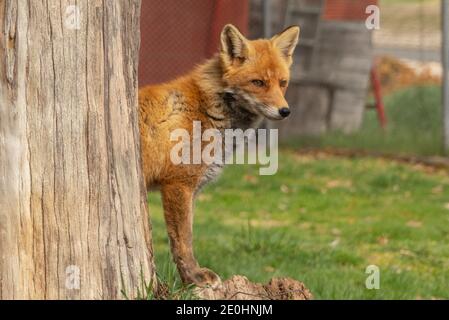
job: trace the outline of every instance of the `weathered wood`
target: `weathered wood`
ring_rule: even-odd
[[[32,1],[5,0],[0,2],[0,299],[109,299],[122,298],[122,289],[132,296],[144,281],[149,282],[153,275],[150,229],[147,212],[146,195],[141,172],[140,145],[137,119],[137,69],[140,38],[139,29],[140,0],[106,1],[78,0],[74,9],[67,8],[74,2],[64,0]],[[76,22],[75,9],[79,9],[79,26]],[[79,287],[77,274],[79,269]]]
[[[310,67],[309,75],[315,80],[321,80],[322,84],[316,84],[329,90],[322,90],[322,94],[331,97],[330,106],[327,117],[316,117],[312,119],[307,119],[308,125],[317,128],[325,126],[330,130],[335,130],[349,133],[357,130],[362,122],[365,105],[365,98],[369,87],[370,71],[372,64],[372,46],[370,38],[370,32],[365,26],[363,22],[355,22],[351,23],[338,21],[323,21],[321,25],[320,37],[317,52]],[[296,65],[292,73],[293,79],[303,83],[309,80],[302,76],[300,65]],[[310,93],[298,95],[298,100],[305,99],[310,103],[304,108],[314,110],[316,97],[312,100],[307,98]],[[304,126],[304,122],[299,119],[297,126]],[[323,131],[315,131],[320,134]],[[311,125],[310,121],[315,122]]]
[[[345,87],[353,89],[355,94],[365,94],[369,84],[369,76],[373,58],[370,31],[365,27],[364,23],[353,23],[334,21],[326,21],[321,24],[322,29],[319,48],[311,69],[314,76],[323,79],[323,81],[335,83],[337,86],[341,85]],[[363,109],[365,105],[354,106],[354,107]]]
[[[279,129],[279,135],[280,139],[288,140],[299,135],[318,135],[326,132],[327,127],[327,123],[326,119],[328,115],[330,104],[330,91],[325,88],[321,88],[316,86],[303,86],[291,85],[287,94],[287,100],[296,102],[289,105],[292,111],[291,116],[282,122],[273,122]]]
[[[280,139],[290,139],[303,134],[319,134],[331,129],[348,132],[354,132],[360,127],[365,106],[365,97],[368,91],[373,54],[371,39],[371,31],[366,28],[364,21],[344,21],[322,20],[318,23],[316,15],[317,10],[324,2],[320,0],[272,0],[272,7],[284,11],[288,2],[291,9],[297,12],[287,24],[298,24],[302,28],[298,46],[295,52],[294,63],[291,70],[291,84],[288,90],[288,101],[293,110],[289,119],[273,126],[280,127]],[[259,0],[251,0],[251,4],[250,25],[251,36],[261,36],[262,20]],[[284,15],[280,15],[273,11],[273,30],[282,29]],[[316,32],[317,23],[319,24],[317,40],[313,39]],[[303,90],[314,86],[318,90]],[[318,98],[317,91],[323,96]],[[306,13],[298,14],[301,10]]]
[[[356,131],[362,123],[365,103],[365,91],[360,92],[344,90],[337,90],[333,96],[332,108],[330,112],[329,129],[339,131],[346,133],[350,133]]]

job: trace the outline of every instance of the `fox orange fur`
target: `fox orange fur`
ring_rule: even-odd
[[[171,82],[159,85],[144,87],[139,92],[139,119],[144,177],[148,189],[157,188],[161,190],[165,218],[173,257],[183,282],[203,286],[220,284],[220,278],[211,270],[200,267],[195,258],[192,245],[193,204],[195,196],[201,187],[219,174],[222,165],[216,164],[173,164],[170,159],[170,150],[176,142],[170,141],[170,134],[173,130],[181,128],[192,132],[193,121],[200,121],[203,131],[210,128],[221,130],[232,128],[246,129],[258,126],[264,118],[279,120],[288,116],[290,112],[287,102],[284,97],[290,76],[289,69],[292,63],[292,56],[299,37],[299,27],[293,26],[270,39],[248,40],[233,25],[226,25],[221,34],[221,48],[220,53],[196,68],[190,73]]]

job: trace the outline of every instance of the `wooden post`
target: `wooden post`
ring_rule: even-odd
[[[449,0],[442,0],[442,50],[443,72],[443,117],[444,139],[444,150],[446,154],[449,154]]]
[[[132,298],[144,282],[148,284],[154,275],[145,188],[141,172],[140,147],[137,108],[137,69],[140,38],[139,29],[140,0],[105,1],[78,0],[75,7],[67,1],[21,1],[5,0],[0,3],[0,299],[123,299],[122,290]]]

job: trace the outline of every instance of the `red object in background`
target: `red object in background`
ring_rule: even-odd
[[[171,0],[146,0],[142,2],[141,15],[141,45],[139,67],[139,86],[168,81],[189,71],[197,64],[210,57],[219,50],[219,37],[222,27],[228,23],[234,24],[245,34],[248,28],[249,4],[248,0],[211,0],[205,1],[191,0],[187,1]]]
[[[379,75],[377,69],[377,63],[378,62],[374,61],[371,71],[371,82],[374,94],[375,102],[375,106],[377,111],[378,117],[380,123],[382,128],[385,128],[387,123],[386,114],[385,116],[385,111],[381,89],[381,84]]]
[[[378,5],[378,0],[327,0],[325,4],[324,13],[323,15],[325,20],[354,21],[363,21],[370,15],[365,12],[368,5]]]
[[[223,28],[226,24],[231,23],[238,27],[241,32],[245,35],[248,33],[249,9],[249,3],[247,0],[243,1],[239,0],[215,0],[214,12],[212,14],[212,23],[210,35],[208,43],[209,43],[207,52],[207,56],[210,57],[218,51],[220,44],[219,36]]]

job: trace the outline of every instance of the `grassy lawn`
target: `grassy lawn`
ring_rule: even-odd
[[[427,172],[420,168],[377,159],[348,159],[299,155],[285,148],[279,155],[279,172],[273,176],[258,176],[257,166],[230,165],[218,182],[206,188],[197,201],[194,231],[196,255],[200,263],[218,272],[223,279],[235,274],[247,275],[253,281],[266,282],[272,277],[289,276],[303,281],[311,290],[317,299],[386,299],[449,298],[449,174],[440,172]],[[167,270],[173,270],[170,264],[169,248],[158,194],[150,194],[150,210],[152,217],[156,262],[163,278],[167,276]],[[365,268],[372,263],[380,268],[380,290],[365,289]]]
[[[423,87],[413,87],[402,90],[385,97],[386,112],[388,120],[388,125],[385,131],[380,128],[375,110],[369,110],[365,112],[365,118],[361,130],[354,134],[348,135],[336,132],[331,133],[318,137],[306,137],[287,142],[287,145],[297,147],[332,147],[357,149],[388,153],[395,153],[422,155],[437,155],[442,154],[442,127],[441,90],[439,86],[425,86]]]

